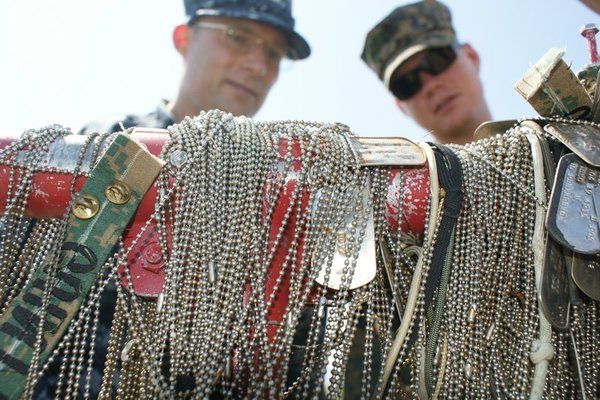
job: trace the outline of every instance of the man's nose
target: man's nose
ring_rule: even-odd
[[[436,78],[436,76],[430,74],[430,73],[423,71],[419,71],[419,78],[423,87],[427,86],[431,82],[435,82]]]
[[[419,77],[421,84],[421,91],[426,95],[430,95],[439,84],[439,80],[437,76],[435,76],[423,71],[419,71]]]
[[[261,77],[267,76],[272,68],[270,64],[264,46],[259,44],[255,46],[247,52],[244,56],[244,64],[245,68],[249,70],[253,73]]]

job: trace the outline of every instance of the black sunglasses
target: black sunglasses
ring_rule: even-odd
[[[447,69],[455,60],[457,56],[456,48],[453,46],[446,46],[448,47],[432,48],[425,51],[425,55],[417,66],[408,72],[401,74],[394,73],[390,80],[390,91],[400,100],[406,100],[418,93],[422,87],[422,83],[418,73],[425,72],[433,76],[438,75]]]

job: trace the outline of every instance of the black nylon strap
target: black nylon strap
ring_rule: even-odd
[[[451,243],[452,236],[462,207],[463,198],[462,187],[463,178],[462,169],[458,157],[448,148],[442,145],[429,143],[435,153],[439,183],[445,192],[441,219],[439,225],[435,248],[432,255],[432,259],[426,282],[424,300],[426,310],[431,303],[436,289],[439,285],[441,276],[446,259],[452,257],[452,252],[448,252],[448,247]],[[415,324],[408,339],[407,346],[410,348],[416,340],[418,335],[418,324]]]
[[[443,204],[443,208],[439,225],[436,243],[432,256],[432,260],[426,282],[424,302],[426,307],[431,303],[435,290],[438,286],[442,270],[446,260],[446,256],[451,257],[451,254],[447,255],[447,250],[462,207],[463,199],[462,186],[463,178],[462,169],[458,157],[449,148],[436,144],[431,146],[435,152],[438,174],[440,185],[444,190],[445,194]]]

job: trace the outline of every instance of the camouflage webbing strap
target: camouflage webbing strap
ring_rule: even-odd
[[[68,225],[59,263],[56,267],[56,282],[49,295],[49,301],[45,310],[41,309],[48,275],[40,267],[33,275],[28,283],[0,318],[0,399],[18,399],[23,392],[36,343],[36,333],[40,325],[40,315],[45,315],[38,362],[43,364],[48,358],[86,298],[104,263],[114,250],[115,246],[136,210],[141,199],[152,184],[162,167],[162,162],[151,154],[137,142],[125,134],[118,134],[96,166],[79,194],[69,216]]]

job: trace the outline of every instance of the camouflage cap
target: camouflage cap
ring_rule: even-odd
[[[248,19],[270,25],[278,29],[284,33],[287,38],[289,44],[289,48],[287,56],[292,59],[303,59],[308,57],[311,51],[307,41],[294,30],[295,22],[291,12],[291,0],[184,0],[185,10],[186,14],[191,22],[200,17],[205,16],[221,16],[235,18]]]
[[[366,37],[363,51],[361,57],[377,74],[389,89],[389,81],[394,70],[413,55],[427,48],[450,46],[456,42],[456,34],[452,26],[450,11],[445,5],[434,0],[426,0],[400,7],[394,10],[371,30]]]

